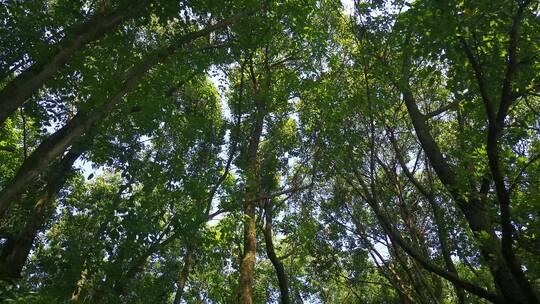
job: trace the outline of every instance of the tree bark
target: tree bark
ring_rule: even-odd
[[[512,235],[513,227],[511,222],[510,193],[509,189],[505,186],[505,175],[503,171],[500,167],[499,145],[499,141],[505,126],[505,119],[507,118],[509,109],[517,98],[513,88],[513,82],[518,71],[518,60],[517,56],[518,50],[517,46],[520,26],[526,9],[531,2],[530,0],[526,0],[519,3],[517,12],[513,19],[509,35],[508,52],[508,57],[504,80],[502,84],[501,97],[499,108],[496,114],[495,120],[489,121],[487,141],[487,151],[489,167],[493,178],[498,201],[499,201],[502,233],[502,254],[508,265],[511,271],[522,288],[526,296],[531,303],[540,303],[540,299],[532,284],[529,283],[514,252],[513,247],[514,240]]]
[[[530,302],[526,295],[526,290],[530,289],[530,286],[522,286],[514,275],[502,253],[501,242],[493,230],[491,221],[482,194],[475,191],[474,195],[465,195],[461,190],[456,179],[455,174],[443,156],[438,145],[430,133],[425,121],[424,116],[420,113],[413,95],[407,83],[403,83],[397,87],[401,90],[408,112],[421,145],[438,177],[448,190],[465,216],[480,245],[481,255],[486,262],[490,270],[498,290],[508,303],[538,303],[536,302]]]
[[[87,280],[88,271],[86,266],[86,262],[82,265],[82,269],[80,273],[78,281],[76,283],[75,289],[71,296],[69,300],[70,303],[75,303],[79,301],[84,287]]]
[[[79,113],[63,127],[41,143],[31,155],[25,160],[15,176],[8,185],[0,194],[0,218],[4,217],[7,210],[12,202],[16,200],[26,189],[31,182],[53,161],[58,157],[63,154],[68,147],[90,129],[96,125],[110,114],[116,105],[122,101],[125,95],[134,90],[139,82],[151,68],[178,52],[183,45],[193,40],[207,35],[214,31],[225,27],[233,23],[246,13],[241,13],[198,31],[189,33],[180,38],[177,44],[158,51],[149,56],[140,64],[129,71],[126,76],[124,81],[116,93],[100,106],[96,109],[89,113]]]
[[[110,113],[115,105],[120,102],[125,94],[133,89],[138,81],[143,75],[144,72],[139,70],[130,77],[116,94],[99,108],[89,113],[79,113],[63,127],[43,141],[27,159],[23,163],[15,176],[5,189],[0,193],[0,218],[4,216],[11,203],[16,200],[26,189],[31,182],[52,162],[63,153],[73,142],[79,138],[93,126]]]
[[[240,266],[240,276],[239,283],[238,300],[240,304],[253,304],[253,278],[255,265],[256,255],[256,208],[255,203],[247,203],[244,209],[244,213],[246,217],[244,225],[244,247],[243,254]]]
[[[131,8],[121,7],[109,13],[98,13],[83,24],[78,24],[72,27],[68,32],[67,36],[54,48],[58,49],[48,57],[41,60],[36,61],[31,67],[24,71],[7,84],[0,92],[0,126],[4,123],[5,119],[9,116],[40,88],[80,50],[90,43],[99,39],[106,33],[133,15],[133,13],[144,5],[148,5],[151,1],[139,1]]]
[[[288,281],[286,273],[283,265],[279,258],[278,258],[274,248],[273,241],[272,220],[273,222],[273,205],[270,198],[265,204],[265,219],[264,238],[268,257],[274,266],[280,290],[280,296],[282,304],[287,304],[291,303],[290,299]]]
[[[186,252],[184,256],[184,264],[178,278],[177,285],[177,289],[173,303],[176,304],[180,304],[183,294],[185,286],[188,280],[190,268],[192,264],[193,260],[193,251],[192,249],[189,245],[186,250]]]
[[[60,190],[64,184],[71,171],[72,165],[81,154],[81,150],[75,149],[66,154],[60,162],[51,171],[47,179],[47,183],[35,206],[32,218],[28,220],[22,231],[11,239],[11,245],[3,248],[0,258],[0,279],[8,280],[20,278],[20,274],[27,260],[35,238],[45,219],[45,213],[52,200]]]
[[[263,129],[264,121],[266,115],[265,102],[260,92],[252,61],[250,61],[250,74],[253,87],[255,94],[255,111],[253,115],[253,121],[245,158],[244,170],[246,175],[246,189],[244,205],[245,222],[244,223],[244,249],[239,271],[240,275],[239,279],[238,300],[240,304],[253,304],[253,280],[256,257],[256,246],[257,242],[256,235],[256,210],[258,199],[260,195],[259,168],[258,151]],[[266,81],[267,89],[270,84],[270,71],[266,68]]]

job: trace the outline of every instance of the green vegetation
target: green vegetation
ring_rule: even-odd
[[[540,2],[529,0],[395,0],[344,1],[336,0],[116,0],[0,0],[0,302],[13,303],[458,303],[540,304]]]

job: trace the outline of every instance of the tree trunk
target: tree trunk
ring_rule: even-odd
[[[75,149],[64,156],[60,163],[52,169],[47,179],[47,184],[37,203],[36,203],[32,218],[28,220],[21,233],[12,237],[11,245],[3,248],[0,260],[0,279],[15,279],[20,277],[20,274],[27,260],[35,238],[45,219],[45,214],[50,203],[60,190],[64,184],[71,170],[72,166],[75,161],[81,154],[81,150]]]
[[[137,75],[137,79],[131,78],[130,86],[125,86],[99,109],[87,114],[79,113],[63,127],[43,141],[23,163],[15,176],[4,190],[0,194],[0,218],[4,217],[6,212],[13,201],[16,201],[19,197],[27,188],[48,165],[65,152],[65,151],[73,142],[79,138],[93,126],[103,118],[109,114],[115,104],[119,102],[126,93],[134,87],[141,75]]]
[[[240,267],[240,274],[238,298],[240,304],[253,304],[253,280],[256,255],[256,204],[253,202],[247,202],[244,211],[246,218],[244,232],[244,249]]]
[[[244,171],[246,175],[246,188],[244,206],[245,221],[244,222],[244,249],[239,271],[240,273],[238,295],[238,302],[241,304],[253,304],[253,280],[256,257],[256,214],[257,200],[259,196],[260,184],[258,151],[263,129],[264,121],[266,114],[266,107],[264,98],[259,90],[257,78],[254,72],[253,62],[251,60],[250,65],[250,71],[253,87],[255,94],[255,111],[252,115],[253,121],[245,158]],[[270,71],[266,68],[266,90],[270,84]]]
[[[57,50],[47,58],[36,62],[29,68],[18,75],[3,88],[0,92],[0,125],[2,125],[7,118],[41,87],[59,70],[69,61],[71,57],[88,44],[99,39],[107,32],[127,19],[135,11],[143,5],[148,5],[150,1],[139,1],[131,8],[122,7],[110,13],[106,14],[98,13],[83,24],[74,25],[68,32],[67,36],[57,46],[53,46]]]
[[[246,13],[241,13],[198,31],[189,33],[180,38],[177,44],[165,49],[160,50],[149,56],[140,64],[129,71],[126,76],[124,81],[117,92],[98,108],[89,113],[79,113],[62,128],[56,132],[40,144],[32,154],[25,160],[15,176],[8,185],[0,194],[0,219],[4,217],[7,210],[12,202],[16,200],[26,189],[31,182],[53,161],[58,157],[64,153],[69,146],[91,128],[107,117],[117,104],[122,101],[125,95],[135,89],[138,83],[152,67],[178,52],[184,44],[196,39],[207,35],[214,31],[225,27],[231,24]]]
[[[173,303],[176,304],[180,304],[183,294],[185,286],[188,280],[189,273],[191,265],[193,261],[193,251],[191,247],[192,246],[188,246],[186,250],[186,252],[184,256],[184,264],[177,281],[177,289]]]
[[[71,303],[75,303],[79,301],[84,287],[87,279],[88,272],[86,266],[86,261],[84,265],[83,263],[83,267],[80,273],[79,280],[76,282],[76,286],[74,291],[69,301]]]
[[[258,180],[257,150],[262,130],[262,121],[261,121],[259,130],[252,138],[250,145],[254,153],[250,154],[247,172],[248,177],[246,182],[248,186],[246,193],[244,205],[244,213],[245,217],[244,224],[244,248],[239,270],[240,272],[238,296],[238,300],[240,304],[253,304],[253,281],[256,258],[256,247],[257,243],[256,230],[256,212],[258,192],[259,187]]]
[[[287,304],[291,303],[289,293],[289,289],[287,277],[285,270],[283,265],[277,256],[274,248],[272,234],[273,207],[270,198],[265,204],[265,222],[264,236],[267,254],[275,269],[278,282],[280,290],[281,304]]]
[[[448,190],[465,216],[473,233],[479,242],[481,255],[489,268],[494,280],[497,289],[508,303],[524,304],[529,303],[538,303],[535,301],[530,302],[527,296],[527,291],[532,288],[529,286],[523,286],[515,276],[503,255],[500,239],[496,236],[483,198],[481,193],[476,193],[475,189],[473,195],[464,195],[457,182],[455,174],[440,151],[439,147],[430,133],[424,117],[417,107],[416,102],[408,84],[404,83],[399,88],[402,92],[404,101],[418,138],[423,149],[438,177]]]

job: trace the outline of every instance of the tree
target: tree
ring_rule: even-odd
[[[200,1],[2,1],[0,15],[0,300],[15,303],[449,303],[539,303],[540,156],[539,4],[529,0],[507,1],[256,1],[252,0]]]

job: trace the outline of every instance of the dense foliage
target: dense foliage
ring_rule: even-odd
[[[0,302],[16,303],[540,303],[540,2],[531,0],[394,0],[341,1],[337,0],[137,0],[0,0]]]

